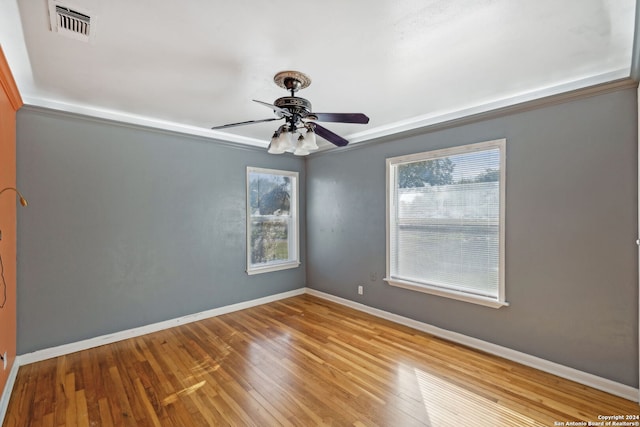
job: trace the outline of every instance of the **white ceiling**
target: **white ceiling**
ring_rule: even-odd
[[[272,82],[274,73],[284,70],[300,70],[311,77],[312,85],[296,94],[311,100],[315,112],[363,112],[371,118],[369,125],[326,123],[327,127],[355,143],[490,109],[631,76],[636,0],[364,0],[311,2],[274,0],[252,1],[189,0],[185,1],[130,0],[55,0],[60,4],[85,13],[92,17],[92,41],[84,42],[51,31],[47,0],[0,0],[0,41],[25,103],[266,147],[278,121],[213,131],[209,127],[235,122],[273,117],[271,110],[250,100],[272,101],[288,94]]]

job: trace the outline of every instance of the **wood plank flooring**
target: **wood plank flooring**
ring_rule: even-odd
[[[303,295],[104,346],[20,367],[3,426],[9,427],[110,426],[308,426],[323,425],[352,426],[553,426],[572,421],[598,422],[598,416],[639,416],[638,404],[539,371],[433,337],[429,335],[308,295]]]

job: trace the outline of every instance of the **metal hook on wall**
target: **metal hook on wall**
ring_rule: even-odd
[[[0,309],[4,308],[7,298],[7,286],[4,275],[4,267],[1,254],[0,255],[0,277],[2,281],[2,300],[0,303]],[[28,205],[27,201],[19,191],[14,187],[7,187],[0,190],[0,196],[4,192],[8,190],[12,190],[18,195],[19,199],[21,205],[26,207]],[[2,358],[0,355],[0,359],[3,360]],[[1,233],[0,238],[1,240]]]
[[[19,191],[14,187],[7,187],[1,190],[0,191],[0,195],[4,192],[8,190],[13,190],[18,195],[20,203],[22,206],[26,206],[28,205],[27,201]]]

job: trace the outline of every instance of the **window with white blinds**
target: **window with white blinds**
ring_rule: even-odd
[[[504,284],[504,249],[505,139],[386,159],[387,161],[387,282],[392,285],[495,307],[506,306]]]

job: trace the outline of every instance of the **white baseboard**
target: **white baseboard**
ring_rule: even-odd
[[[213,317],[295,296],[306,293],[306,288],[300,288],[295,290],[230,305],[208,310],[201,312],[144,326],[92,338],[76,342],[40,350],[18,356],[16,362],[22,365],[28,364],[92,348],[159,331]]]
[[[15,359],[6,381],[4,389],[0,397],[0,425],[4,425],[4,420],[13,389],[17,375],[20,365],[18,360]]]
[[[553,362],[495,344],[408,318],[336,296],[312,289],[306,287],[306,293],[388,320],[431,334],[438,337],[495,355],[576,382],[635,402],[639,401],[639,389],[591,374]]]

